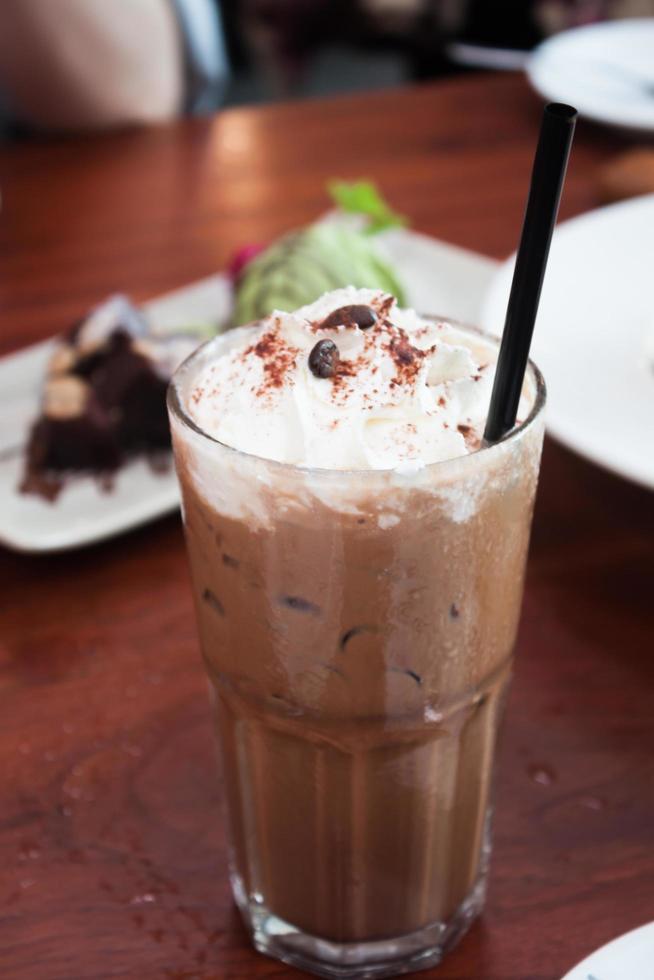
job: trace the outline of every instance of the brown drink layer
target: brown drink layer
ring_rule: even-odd
[[[483,874],[494,749],[520,609],[523,576],[542,435],[540,418],[506,444],[426,469],[418,479],[399,480],[377,473],[330,475],[314,494],[303,471],[236,453],[174,422],[173,431],[203,654],[212,683],[232,838],[232,869],[238,892],[263,903],[271,913],[308,934],[338,942],[377,940],[409,933],[452,918]],[[215,503],[200,457],[215,454],[215,485],[226,499],[220,454],[246,497],[256,498],[257,511]],[[358,482],[355,507],[340,502],[338,487]]]

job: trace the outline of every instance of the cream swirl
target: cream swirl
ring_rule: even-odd
[[[302,466],[333,469],[420,469],[427,464],[467,454],[479,447],[488,406],[496,352],[483,338],[447,323],[422,319],[412,310],[398,308],[394,298],[379,291],[349,288],[334,291],[293,313],[276,312],[258,324],[232,331],[215,341],[215,356],[206,358],[187,398],[187,410],[200,429],[226,445],[261,457]],[[310,354],[320,341],[333,341],[339,353],[321,373],[310,367]],[[364,317],[362,328],[351,321],[347,307],[371,308],[375,317]]]

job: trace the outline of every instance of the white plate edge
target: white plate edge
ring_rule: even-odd
[[[629,462],[623,463],[607,462],[593,447],[589,448],[583,439],[572,437],[553,420],[546,411],[546,431],[550,436],[575,453],[590,461],[602,469],[622,478],[626,478],[640,486],[649,489],[654,489],[654,479],[651,468],[643,470]],[[574,234],[578,226],[591,225],[604,219],[607,213],[628,212],[637,208],[645,201],[654,208],[654,192],[593,209],[568,219],[557,226],[555,233]],[[501,287],[510,276],[517,254],[513,253],[498,265],[495,276],[482,300],[480,318],[482,327],[490,330],[491,311],[495,312],[498,305],[496,296],[502,292]]]
[[[587,972],[590,970],[598,970],[597,958],[605,957],[607,953],[613,953],[622,946],[627,946],[633,939],[651,931],[654,947],[654,920],[635,928],[607,942],[586,957],[565,974],[562,980],[589,980],[593,976]],[[641,977],[625,977],[624,980],[651,980],[651,978]],[[595,977],[594,980],[604,980],[600,977]],[[598,967],[602,969],[601,962]]]

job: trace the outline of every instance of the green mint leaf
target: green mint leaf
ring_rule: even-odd
[[[328,192],[337,206],[345,212],[360,214],[368,218],[368,222],[364,230],[366,234],[375,234],[388,228],[406,225],[407,221],[406,217],[394,211],[383,198],[374,183],[364,180],[349,182],[338,180],[331,180],[328,184]]]

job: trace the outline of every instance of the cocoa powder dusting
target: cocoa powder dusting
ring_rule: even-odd
[[[475,432],[472,426],[467,424],[457,424],[457,429],[464,438],[467,447],[470,451],[478,449],[481,445],[481,441]]]
[[[290,372],[294,369],[299,352],[299,348],[287,344],[280,335],[280,325],[277,319],[274,326],[268,331],[254,344],[245,349],[240,356],[244,362],[253,353],[262,360],[265,379],[262,385],[256,391],[257,396],[262,397],[270,392],[283,386]]]
[[[340,360],[336,372],[331,378],[332,390],[332,396],[335,402],[344,402],[350,388],[349,379],[355,378],[360,370],[363,369],[366,363],[366,358],[363,354],[353,359],[344,359]]]
[[[391,295],[387,295],[379,304],[373,304],[379,318],[384,319],[390,311],[395,301],[394,297]]]
[[[393,331],[394,335],[386,347],[396,366],[396,374],[393,380],[398,384],[410,385],[414,380],[420,369],[421,363],[427,352],[413,346],[410,342],[404,330],[396,327]]]

